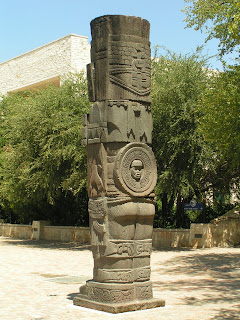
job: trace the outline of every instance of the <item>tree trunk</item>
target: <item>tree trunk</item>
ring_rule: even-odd
[[[175,224],[177,228],[184,227],[185,221],[184,217],[184,213],[182,199],[180,192],[179,194],[178,192],[177,197],[177,208],[176,213]]]

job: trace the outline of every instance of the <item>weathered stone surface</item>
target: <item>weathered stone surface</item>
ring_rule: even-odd
[[[108,101],[95,102],[91,108],[89,115],[84,117],[83,128],[83,140],[84,144],[91,144],[111,142],[140,142],[150,144],[152,143],[152,118],[150,104],[127,100],[106,100]]]
[[[155,213],[154,190],[157,178],[157,169],[154,155],[150,146],[152,139],[152,119],[150,101],[150,64],[149,23],[141,18],[125,16],[104,16],[95,19],[91,23],[92,34],[91,53],[92,62],[87,69],[90,100],[94,102],[89,113],[83,120],[83,143],[87,145],[88,167],[88,186],[91,244],[94,261],[93,279],[80,288],[80,295],[74,299],[74,304],[110,312],[121,312],[155,307],[165,305],[163,300],[153,300],[152,287],[150,279],[150,257],[152,249],[153,218]]]
[[[160,299],[152,299],[137,301],[137,300],[130,302],[118,303],[114,304],[100,303],[92,300],[88,300],[85,296],[80,295],[74,298],[74,305],[78,305],[79,306],[97,310],[112,313],[121,313],[125,312],[141,310],[154,308],[161,307],[165,306],[165,301]]]
[[[151,58],[149,40],[149,33],[150,25],[148,21],[137,17],[113,15],[115,16],[105,16],[94,19],[91,23],[92,36],[91,49],[91,57],[92,63],[88,69],[90,77],[90,87],[95,87],[90,90],[90,97],[91,101],[116,100],[130,100],[135,101],[150,102],[150,74]]]
[[[81,293],[76,297],[74,299],[74,304],[77,305],[90,308],[108,312],[113,313],[117,313],[129,311],[133,311],[152,308],[163,306],[165,305],[165,301],[160,299],[153,299],[152,294],[152,286],[151,281],[145,281],[141,283],[121,284],[115,284],[108,283],[108,284],[97,282],[92,281],[88,281],[82,290],[83,293]]]

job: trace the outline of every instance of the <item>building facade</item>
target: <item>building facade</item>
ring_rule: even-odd
[[[68,73],[85,72],[86,70],[86,66],[90,61],[90,47],[87,37],[74,34],[71,34],[66,36],[28,52],[0,64],[0,95],[5,95],[8,93],[22,91],[36,88],[40,88],[49,84],[55,84],[56,86],[60,86],[63,79]]]

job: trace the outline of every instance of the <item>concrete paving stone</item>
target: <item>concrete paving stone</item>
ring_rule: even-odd
[[[166,299],[166,306],[154,309],[144,310],[119,314],[111,314],[84,308],[73,305],[73,298],[79,292],[79,287],[92,277],[93,260],[89,245],[83,246],[77,243],[65,243],[50,241],[37,241],[19,240],[1,237],[0,242],[0,320],[38,320],[109,319],[139,320],[143,319],[191,320],[195,319],[200,320],[240,320],[240,248],[184,249],[180,250],[166,249],[159,251],[153,250],[151,262],[154,298]]]

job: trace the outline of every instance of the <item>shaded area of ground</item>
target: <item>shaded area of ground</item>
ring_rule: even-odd
[[[196,306],[205,307],[211,304],[217,306],[218,312],[214,317],[208,319],[240,319],[240,251],[233,249],[225,249],[226,252],[221,252],[221,249],[207,250],[204,255],[202,250],[191,255],[186,256],[174,257],[164,263],[164,267],[154,270],[164,275],[165,273],[169,278],[176,279],[166,283],[163,276],[163,281],[154,280],[154,287],[158,287],[163,290],[179,293],[185,292],[185,296],[180,303],[189,306]],[[222,307],[227,305],[229,307]]]

